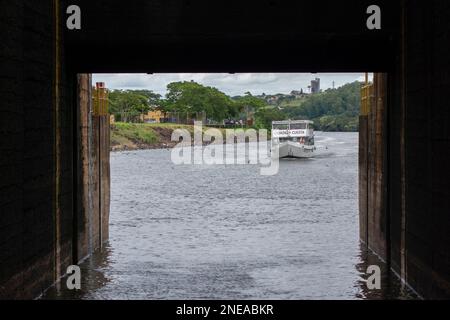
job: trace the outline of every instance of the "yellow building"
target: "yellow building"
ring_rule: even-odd
[[[164,115],[161,111],[157,110],[152,111],[148,112],[148,114],[144,115],[142,121],[148,123],[161,123],[161,121],[164,117]]]

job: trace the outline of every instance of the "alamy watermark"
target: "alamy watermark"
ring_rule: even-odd
[[[278,147],[272,148],[268,146],[268,131],[264,129],[259,130],[251,129],[225,129],[225,138],[222,130],[214,128],[209,129],[203,132],[203,126],[202,122],[194,122],[194,138],[187,129],[178,129],[174,130],[171,137],[173,142],[180,142],[172,149],[171,158],[172,162],[176,165],[261,165],[260,174],[266,176],[271,176],[276,175],[279,171],[279,151]]]
[[[66,13],[68,16],[66,23],[67,29],[73,31],[77,30],[81,30],[81,8],[77,5],[71,5],[67,7]],[[366,25],[369,30],[381,30],[381,8],[377,5],[371,5],[367,8],[366,12],[369,16],[366,21]]]
[[[72,265],[67,268],[67,272],[66,272],[68,276],[66,283],[67,289],[70,290],[80,290],[81,288],[81,270],[79,266],[75,265]]]
[[[370,290],[380,290],[381,288],[381,269],[379,266],[375,265],[369,265],[366,272],[369,276],[366,281],[367,288]]]
[[[69,15],[67,19],[66,24],[68,30],[81,30],[81,9],[79,6],[75,5],[71,5],[67,8],[66,13]]]

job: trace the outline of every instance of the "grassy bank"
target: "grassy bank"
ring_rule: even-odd
[[[121,123],[121,121],[111,125],[111,138],[110,142],[112,151],[138,150],[143,149],[152,149],[171,148],[175,146],[178,142],[171,141],[173,131],[177,129],[186,129],[191,135],[192,140],[194,136],[194,126],[190,125],[166,124]],[[224,127],[217,130],[220,130],[225,140],[226,135]],[[212,128],[203,126],[203,132],[204,132]]]
[[[111,125],[111,150],[114,151],[130,150],[149,149],[155,149],[173,147],[177,143],[171,141],[172,132],[177,129],[187,129],[193,137],[193,126],[172,124],[154,124],[132,123],[123,123],[119,122]]]

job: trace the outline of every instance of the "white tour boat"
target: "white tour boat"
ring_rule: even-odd
[[[285,121],[276,121],[272,122],[272,144],[271,151],[272,157],[287,158],[310,158],[314,156],[316,150],[314,138],[313,122],[306,120],[287,120]]]

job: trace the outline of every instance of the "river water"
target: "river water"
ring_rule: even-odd
[[[111,154],[112,191],[111,198],[110,240],[106,247],[82,264],[82,290],[75,292],[54,288],[48,291],[44,299],[306,299],[411,299],[415,296],[402,287],[399,282],[376,257],[361,248],[358,238],[358,135],[354,133],[316,133],[316,143],[321,153],[317,158],[306,160],[282,160],[278,175],[262,176],[258,165],[213,166],[173,165],[169,150],[149,150]],[[371,264],[378,264],[382,270],[382,290],[368,290],[365,281],[367,267]]]

